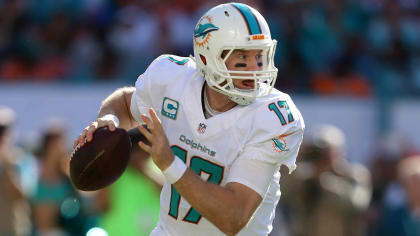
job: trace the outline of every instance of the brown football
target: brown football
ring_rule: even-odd
[[[92,140],[81,147],[76,147],[71,156],[70,163],[70,177],[73,184],[77,189],[85,191],[94,191],[105,187],[116,181],[122,174],[126,168],[130,158],[131,143],[130,138],[126,130],[119,128],[112,132],[106,127],[101,127],[95,131]]]

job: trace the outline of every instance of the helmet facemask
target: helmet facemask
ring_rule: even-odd
[[[228,96],[231,100],[240,105],[247,105],[253,102],[256,98],[268,95],[273,87],[277,76],[277,69],[274,65],[274,54],[276,45],[276,41],[274,39],[271,44],[267,44],[259,46],[245,46],[225,47],[221,48],[214,60],[215,69],[206,75],[206,79],[210,86],[212,88],[219,92]],[[261,50],[261,57],[257,63],[261,63],[261,69],[253,71],[245,70],[229,70],[226,65],[226,62],[235,50]],[[254,85],[252,89],[243,89],[235,87],[233,80],[253,80]]]

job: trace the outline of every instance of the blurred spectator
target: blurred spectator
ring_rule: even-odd
[[[144,159],[136,154],[143,151],[136,145],[131,154],[131,163],[121,177],[114,184],[107,188],[99,191],[96,201],[102,206],[103,214],[101,217],[101,225],[110,236],[116,235],[133,236],[148,236],[156,226],[159,216],[159,195],[163,182],[163,177],[151,160],[150,158]]]
[[[29,210],[26,198],[23,191],[19,177],[19,172],[17,162],[18,155],[20,155],[19,150],[14,147],[12,139],[12,128],[15,117],[14,111],[6,107],[0,107],[0,193],[0,236],[10,236],[14,235],[18,236],[23,235],[28,235],[30,231]]]
[[[2,0],[0,6],[0,81],[17,81],[24,80],[49,81],[68,80],[72,81],[119,80],[133,82],[150,61],[158,55],[166,52],[188,56],[192,52],[191,43],[194,24],[207,6],[221,2],[216,0],[169,0],[163,1],[145,0],[141,1],[123,0],[114,1],[96,0],[92,1],[80,0]],[[418,11],[420,6],[417,0],[392,0],[370,1],[361,0],[323,1],[300,1],[247,0],[247,2],[261,11],[272,26],[272,36],[278,40],[276,62],[279,70],[277,86],[287,92],[291,90],[306,93],[366,96],[374,95],[382,98],[393,95],[420,95],[420,36]]]
[[[357,71],[357,66],[363,55],[363,42],[357,38],[349,38],[346,43],[346,47],[342,54],[338,56],[334,63],[331,63],[332,67],[332,70],[325,70],[319,73],[315,73],[310,82],[311,88],[315,93],[323,95],[338,95],[351,96],[366,97],[372,95],[372,90],[367,78]]]
[[[398,163],[405,157],[416,155],[416,148],[410,141],[394,133],[387,134],[382,134],[377,141],[374,158],[373,156],[371,167],[373,191],[371,203],[368,210],[367,219],[369,226],[369,231],[368,235],[374,236],[378,235],[378,231],[382,224],[384,215],[388,214],[389,210],[399,208],[405,204],[405,194],[398,177]]]
[[[69,154],[67,144],[65,137],[66,132],[60,124],[56,126],[52,125],[42,135],[42,141],[38,153],[40,174],[37,188],[31,200],[33,209],[34,225],[34,234],[41,236],[47,235],[62,236],[72,236],[85,235],[88,230],[94,226],[87,214],[85,206],[83,204],[81,196],[73,187],[67,175]]]
[[[291,236],[323,236],[327,235],[342,236],[353,236],[364,235],[367,226],[363,217],[364,210],[368,207],[371,196],[370,173],[366,168],[358,164],[350,164],[344,157],[343,148],[345,144],[344,134],[337,127],[329,125],[322,125],[313,131],[313,135],[308,143],[303,147],[302,160],[293,174],[285,177],[281,183],[282,189],[282,199],[278,214],[285,215],[285,222]]]
[[[150,5],[144,4],[150,8],[143,8],[139,5],[133,4],[124,6],[117,11],[116,15],[116,19],[110,30],[109,34],[106,36],[111,48],[116,51],[118,56],[121,58],[122,75],[129,80],[134,82],[137,77],[146,67],[158,52],[162,38],[160,37],[162,25],[160,23],[161,17],[159,17],[157,10],[157,6],[152,4]]]
[[[420,160],[420,156],[413,156],[401,160],[398,165],[398,178],[405,194],[405,201],[398,205],[392,206],[387,206],[382,215],[381,220],[376,231],[371,235],[392,236],[396,235],[403,236],[416,236],[420,235]]]

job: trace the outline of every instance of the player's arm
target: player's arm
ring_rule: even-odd
[[[131,99],[133,92],[134,94],[135,88],[133,87],[124,87],[119,89],[118,89],[108,96],[102,103],[98,114],[98,118],[85,128],[78,138],[74,141],[74,147],[76,147],[79,143],[82,147],[86,141],[91,141],[93,137],[93,134],[98,127],[108,126],[110,130],[114,130],[117,126],[122,128],[127,129],[134,127],[138,124],[132,116],[130,111]],[[117,117],[118,121],[114,118]]]
[[[240,231],[248,222],[262,200],[260,194],[245,185],[234,182],[229,183],[224,187],[203,181],[199,176],[188,168],[181,178],[174,183],[175,187],[182,196],[199,212],[223,232],[228,235],[234,235]],[[139,131],[149,140],[150,146],[139,141],[139,146],[151,155],[154,162],[164,173],[172,163],[176,160],[169,146],[169,144],[159,119],[153,109],[149,109],[151,120],[144,113],[141,117],[146,124],[150,132],[146,130],[143,126],[139,126]]]
[[[235,235],[243,228],[244,228],[254,213],[261,202],[262,198],[258,193],[243,184],[232,182],[223,187],[212,183],[203,181],[197,174],[190,169],[187,169],[183,176],[173,185],[182,196],[199,212],[223,232],[228,235]]]
[[[124,87],[119,89],[118,89],[110,95],[103,101],[98,114],[98,119],[106,115],[111,114],[117,116],[119,120],[119,124],[118,127],[126,129],[134,128],[138,124],[132,116],[130,110],[132,94],[134,93],[135,89],[134,87]],[[109,124],[112,126],[114,123]]]

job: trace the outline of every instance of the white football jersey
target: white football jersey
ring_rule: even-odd
[[[132,97],[131,111],[134,118],[140,122],[140,114],[148,114],[148,108],[153,107],[159,116],[174,154],[205,180],[223,186],[230,182],[238,182],[247,186],[254,190],[262,196],[263,200],[248,224],[238,235],[267,235],[271,230],[276,206],[280,197],[280,189],[279,184],[280,176],[279,169],[282,164],[287,165],[290,171],[295,169],[295,161],[302,139],[304,127],[304,122],[300,113],[288,95],[277,90],[273,89],[269,96],[258,99],[248,106],[236,106],[230,110],[206,119],[203,112],[201,93],[205,81],[200,75],[193,60],[189,58],[166,55],[162,55],[153,62],[144,73],[140,75],[136,83],[136,91]],[[176,190],[171,184],[166,181],[163,187],[160,198],[160,219],[156,231],[151,235],[170,235],[195,236],[204,235],[209,236],[224,235],[221,231],[196,211]],[[276,170],[266,187],[256,186],[242,179],[243,172],[232,174],[231,169],[239,159],[257,160],[275,165]]]

